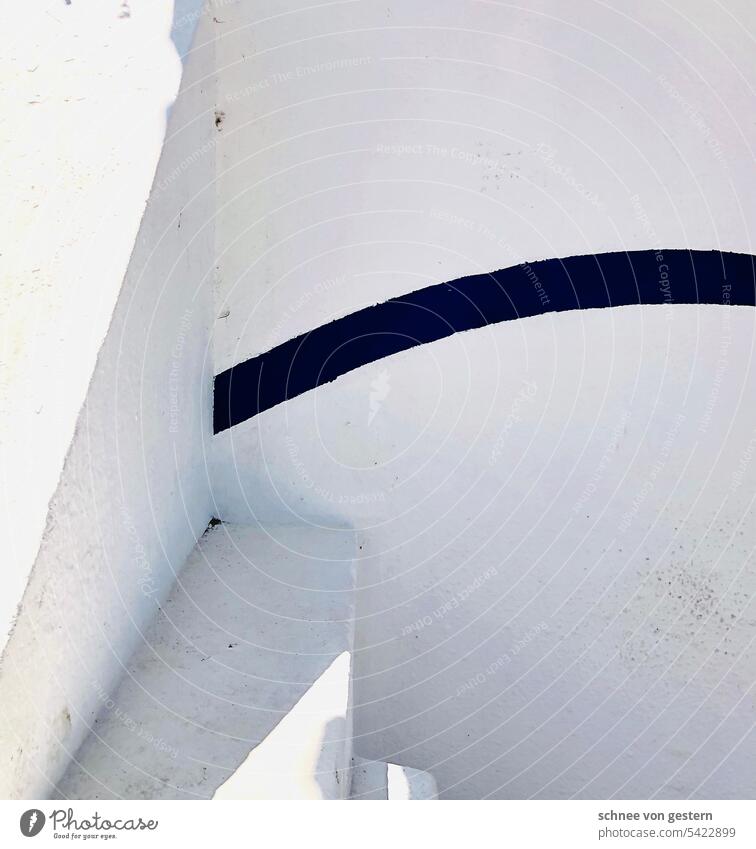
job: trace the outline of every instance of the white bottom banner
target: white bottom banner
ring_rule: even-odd
[[[414,840],[435,847],[500,845],[517,849],[553,847],[627,846],[656,844],[662,847],[756,847],[756,804],[750,801],[462,801],[418,805],[401,803],[387,807],[369,802],[346,804],[331,803],[234,801],[213,802],[149,801],[93,801],[66,802],[30,801],[2,801],[1,847],[60,844],[117,841],[118,846],[294,846],[315,843],[339,848],[351,841],[363,848],[405,845]]]

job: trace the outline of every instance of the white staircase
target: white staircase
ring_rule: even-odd
[[[360,759],[353,755],[350,711],[356,545],[352,531],[276,526],[261,528],[217,523],[203,535],[113,693],[100,692],[102,711],[58,787],[57,798],[185,798],[260,799],[434,798],[436,785],[428,774]]]

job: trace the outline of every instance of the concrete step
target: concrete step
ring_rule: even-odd
[[[395,764],[364,759],[357,756],[352,756],[352,774],[350,800],[426,800],[437,799],[437,786],[434,777],[428,772]]]
[[[348,798],[352,749],[350,703],[355,541],[352,531],[294,527],[250,527],[218,523],[203,536],[178,577],[173,590],[134,655],[116,692],[101,694],[102,712],[58,787],[58,798]]]

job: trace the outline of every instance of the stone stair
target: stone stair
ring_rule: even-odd
[[[351,725],[351,667],[354,632],[355,540],[352,530],[281,526],[255,527],[214,523],[199,541],[113,693],[97,692],[103,706],[93,728],[59,783],[56,799],[146,798],[289,799],[432,798],[436,787],[428,774],[353,757]]]

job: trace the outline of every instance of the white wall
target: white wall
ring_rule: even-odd
[[[42,537],[50,499],[55,492],[81,407],[113,312],[148,197],[165,134],[167,114],[178,90],[182,68],[177,49],[185,51],[200,14],[199,0],[187,0],[174,8],[173,0],[84,0],[52,9],[46,0],[30,0],[21,7],[8,3],[0,8],[3,33],[0,141],[3,152],[0,176],[4,201],[0,214],[4,237],[0,263],[0,530],[5,543],[2,592],[0,596],[0,646],[4,646]]]
[[[218,312],[230,313],[216,325],[216,372],[356,307],[434,282],[531,259],[653,245],[750,250],[754,211],[751,162],[753,139],[746,117],[752,104],[749,34],[727,16],[707,12],[708,4],[680,4],[691,20],[655,3],[634,4],[631,17],[591,4],[533,3],[530,14],[489,3],[417,2],[387,7],[369,3],[344,3],[283,13],[280,4],[236,3],[227,8],[217,29],[220,73],[219,106],[225,112],[220,147]]]
[[[50,374],[38,385],[57,412],[56,391],[67,394],[63,412],[29,434],[42,457],[46,486],[56,480],[55,457],[65,451],[74,420],[77,424],[47,516],[44,534],[0,669],[0,755],[5,765],[0,793],[4,797],[41,797],[47,795],[92,724],[104,693],[113,688],[142,632],[212,513],[201,444],[209,430],[211,372],[209,338],[211,311],[209,279],[212,275],[214,190],[213,48],[200,46],[188,56],[181,91],[171,113],[164,146],[163,141],[169,84],[177,85],[181,66],[170,36],[172,4],[129,3],[126,16],[119,4],[108,4],[113,29],[139,21],[127,46],[142,63],[144,79],[127,64],[125,81],[110,73],[111,53],[99,49],[99,38],[106,44],[109,30],[99,29],[92,64],[105,73],[104,87],[112,85],[112,109],[96,117],[82,108],[80,117],[91,118],[92,145],[117,159],[103,179],[89,150],[80,157],[93,171],[81,186],[81,209],[67,181],[55,214],[62,227],[72,226],[71,246],[58,248],[60,276],[52,278],[70,300],[62,314],[79,305],[74,332],[66,321],[57,327],[66,344],[45,346],[39,354]],[[199,6],[182,6],[183,16],[172,21],[178,43],[201,17]],[[66,125],[61,139],[47,126],[47,143],[89,139],[80,127]],[[50,493],[33,491],[39,477],[34,473],[15,484],[44,502]],[[144,199],[161,149],[160,163],[143,220]],[[42,227],[28,236],[40,240],[42,251],[52,247]],[[45,146],[33,166],[37,174],[51,152]],[[92,9],[81,3],[74,13],[79,24]],[[77,93],[61,69],[63,94]],[[103,93],[98,84],[92,84],[95,113]],[[56,306],[42,320],[54,324],[62,313]],[[75,39],[78,27],[68,20],[65,37]],[[119,131],[121,143],[112,152],[107,145]],[[56,385],[58,369],[72,376]],[[83,282],[70,284],[62,268]],[[37,370],[18,379],[34,383]],[[62,4],[57,16],[64,19],[70,9]],[[50,68],[40,89],[48,93]],[[105,185],[110,193],[104,200],[98,191]],[[54,443],[50,452],[39,432]],[[93,42],[96,27],[84,30]],[[121,100],[121,83],[129,96]]]
[[[96,253],[62,252],[69,266],[87,272],[64,327],[91,328],[93,337],[44,348],[47,367],[82,342],[57,439],[46,457],[29,529],[41,520],[74,424],[78,423],[47,519],[44,537],[0,671],[1,755],[8,764],[0,795],[43,796],[60,776],[208,518],[356,527],[362,543],[354,692],[357,753],[432,770],[445,796],[753,796],[751,729],[753,710],[753,462],[753,310],[708,307],[634,308],[548,316],[452,337],[369,366],[211,439],[210,374],[358,307],[433,282],[534,258],[659,245],[748,251],[754,226],[752,14],[746,2],[619,5],[535,1],[525,11],[493,3],[219,3],[202,18],[124,285],[110,267],[101,293],[94,284],[103,262],[129,254],[162,123],[152,100],[141,172],[126,167],[108,196],[127,216],[120,241],[96,240]],[[160,56],[175,56],[162,15]],[[142,86],[156,99],[160,62]],[[92,175],[87,200],[108,183]],[[14,570],[19,592],[29,569]],[[193,24],[196,6],[180,13]]]
[[[357,753],[432,770],[446,796],[754,795],[748,732],[752,721],[754,545],[752,420],[754,315],[750,309],[640,307],[539,318],[457,336],[362,369],[216,437],[214,488],[218,515],[233,521],[270,519],[356,526],[362,538],[355,719]],[[741,2],[714,9],[705,3],[563,4],[550,1],[516,9],[494,3],[344,3],[318,8],[242,3],[225,9],[218,47],[220,109],[216,372],[360,306],[441,280],[531,259],[656,245],[754,252],[753,85],[753,12]],[[370,396],[386,371],[390,390],[370,422]]]

